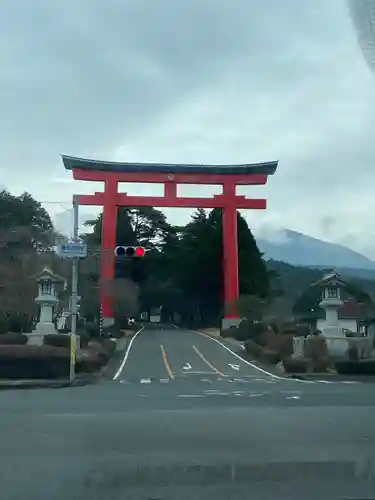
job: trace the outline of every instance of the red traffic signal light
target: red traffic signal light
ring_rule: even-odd
[[[145,254],[145,250],[143,247],[125,246],[117,246],[114,253],[116,257],[130,257],[128,258],[135,257],[143,257]]]
[[[145,249],[142,247],[135,247],[135,255],[138,257],[143,257],[145,254]]]

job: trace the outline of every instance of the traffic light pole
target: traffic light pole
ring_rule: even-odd
[[[72,273],[71,308],[72,315],[70,341],[70,381],[74,381],[75,377],[76,347],[77,339],[77,318],[78,286],[78,264],[79,258],[76,257],[72,259]],[[73,241],[78,243],[78,231],[79,227],[78,216],[78,196],[73,194]]]

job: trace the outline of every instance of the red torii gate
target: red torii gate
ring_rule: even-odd
[[[224,328],[239,321],[235,306],[239,294],[238,273],[237,225],[237,209],[266,209],[266,199],[250,199],[236,194],[236,185],[265,185],[269,175],[274,175],[278,165],[278,161],[255,164],[231,165],[199,165],[140,163],[126,163],[99,161],[61,155],[66,170],[72,170],[74,180],[104,182],[104,192],[96,192],[92,195],[78,195],[78,204],[103,206],[103,211],[100,270],[101,294],[101,302],[104,324],[112,324],[113,320],[111,299],[102,283],[113,281],[115,274],[115,257],[117,214],[119,206],[183,207],[188,208],[222,208],[224,272],[224,299],[225,309],[223,323]],[[137,183],[153,183],[164,184],[164,196],[130,196],[125,193],[118,193],[118,182]],[[191,184],[222,185],[222,194],[207,198],[177,196],[177,184]]]

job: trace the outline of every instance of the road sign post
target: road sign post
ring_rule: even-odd
[[[71,324],[70,343],[70,380],[73,381],[75,377],[75,372],[77,336],[77,323],[78,301],[78,265],[79,259],[87,256],[87,245],[81,242],[80,241],[78,235],[79,224],[78,217],[78,199],[77,195],[73,195],[73,238],[70,242],[60,245],[58,249],[58,253],[63,259],[72,259],[72,280],[71,299],[70,299],[72,318]]]
[[[77,254],[73,257],[72,264],[72,292],[71,296],[72,310],[72,315],[70,339],[70,379],[72,382],[75,378],[76,348],[77,322],[78,277],[78,263],[81,253],[84,255],[85,251],[87,256],[87,246],[84,248],[76,248]],[[73,242],[78,244],[78,203],[77,196],[73,194]]]

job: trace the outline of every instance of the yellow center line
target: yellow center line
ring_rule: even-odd
[[[165,350],[163,345],[160,345],[162,356],[163,361],[164,365],[169,377],[174,380],[174,376],[170,367],[166,354]]]
[[[192,347],[195,351],[206,364],[216,373],[221,376],[226,377],[226,375],[221,372],[210,363],[198,349],[195,345],[192,345]]]

